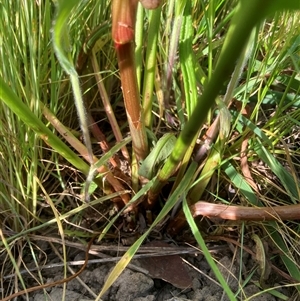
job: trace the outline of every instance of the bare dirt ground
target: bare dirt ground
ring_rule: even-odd
[[[101,300],[106,301],[112,300],[117,301],[182,301],[186,300],[195,301],[210,301],[229,300],[219,284],[200,250],[185,245],[177,246],[160,241],[154,241],[141,248],[141,253],[131,263],[112,286],[105,294]],[[116,257],[122,255],[124,247],[119,247],[120,251],[97,251],[97,247],[92,246],[90,251],[89,264],[79,277],[67,283],[65,288],[61,285],[33,292],[29,296],[31,301],[56,301],[63,300],[62,296],[65,295],[65,301],[87,301],[95,300],[114,265]],[[245,251],[241,257],[240,249],[229,243],[220,241],[215,243],[208,243],[208,247],[214,255],[220,270],[233,292],[237,293],[237,299],[244,300],[256,294],[251,300],[256,301],[262,300],[269,301],[282,300],[268,293],[258,294],[261,276],[257,261],[254,257]],[[54,252],[48,253],[51,248],[48,242],[39,242],[40,258],[44,267],[41,272],[45,283],[55,282],[63,278],[63,268],[60,260]],[[85,251],[74,248],[68,248],[68,256],[73,270],[77,272],[85,259]],[[266,288],[270,288],[283,284],[285,279],[276,272],[272,271],[262,285]],[[33,270],[30,276],[27,272],[23,275],[28,287],[37,285],[32,276],[38,277],[38,272]],[[293,292],[286,288],[277,290],[290,298]],[[158,257],[154,255],[153,250],[166,255]],[[47,264],[43,259],[43,255],[47,254]],[[30,267],[30,258],[24,258]],[[16,300],[24,300],[21,296]],[[113,250],[117,250],[116,245]],[[175,253],[179,255],[169,255]]]

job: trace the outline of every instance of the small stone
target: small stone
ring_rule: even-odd
[[[259,295],[250,299],[253,301],[276,301],[276,298],[270,294],[268,293],[263,293]],[[260,292],[260,289],[255,285],[249,285],[244,288],[244,292],[247,297],[250,297],[259,292]]]
[[[155,300],[155,296],[153,295],[149,295],[145,297],[139,297],[134,299],[133,301],[153,301]]]
[[[141,273],[135,273],[130,270],[126,269],[121,275],[114,283],[112,286],[112,290],[117,292],[116,293],[114,300],[132,300],[137,297],[142,297],[153,288],[154,282],[151,278]]]

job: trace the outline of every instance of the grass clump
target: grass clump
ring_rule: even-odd
[[[37,268],[39,264],[35,254],[34,236],[48,231],[50,237],[59,232],[63,242],[67,237],[90,238],[97,232],[101,241],[121,225],[131,233],[138,227],[137,216],[143,216],[146,226],[142,235],[122,258],[108,278],[96,300],[100,299],[128,264],[151,231],[165,220],[165,227],[160,230],[179,240],[182,229],[188,224],[196,241],[200,245],[218,280],[231,300],[245,300],[244,290],[231,291],[206,248],[205,239],[228,240],[227,224],[214,222],[213,218],[239,221],[234,237],[242,252],[249,242],[255,243],[257,259],[261,272],[260,284],[263,292],[269,277],[267,265],[283,267],[296,295],[300,288],[294,283],[299,281],[299,228],[293,220],[299,220],[299,128],[299,41],[300,33],[297,23],[299,5],[292,1],[267,3],[262,8],[258,1],[167,1],[149,12],[135,1],[102,1],[56,1],[2,1],[0,25],[1,62],[0,77],[1,143],[0,213],[3,226],[1,231],[3,266],[3,275],[16,272],[22,288],[27,286],[19,272],[23,267],[24,250],[29,250]],[[272,262],[266,260],[266,244],[275,251]],[[15,288],[3,283],[4,298],[13,292]],[[66,276],[68,259],[64,243],[63,258]],[[240,275],[240,288],[244,285],[245,277]],[[40,284],[44,281],[41,272],[38,276]],[[199,215],[203,217],[201,222],[195,223]]]

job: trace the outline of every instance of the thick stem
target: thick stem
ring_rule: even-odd
[[[235,206],[220,204],[216,204],[200,201],[190,206],[191,214],[192,212],[193,217],[202,216],[214,218],[219,218],[227,220],[250,221],[265,221],[288,220],[300,220],[300,204],[272,207],[262,207],[258,208],[242,206]],[[182,228],[186,223],[186,219],[184,215],[183,211],[181,211],[176,218],[172,220],[168,228],[168,232],[173,235],[180,232]]]
[[[133,144],[134,151],[138,160],[144,159],[148,153],[148,144],[143,117],[143,112],[141,106],[137,79],[136,70],[134,46],[134,31],[138,0],[113,0],[112,15],[113,20],[112,31],[112,37],[114,41],[117,54],[125,106]]]
[[[236,60],[240,55],[254,26],[264,18],[267,14],[268,10],[272,4],[270,0],[266,1],[262,7],[259,0],[245,1],[240,1],[235,14],[232,20],[231,26],[225,40],[220,57],[213,75],[211,79],[208,83],[193,112],[190,119],[181,132],[174,147],[173,151],[160,171],[158,176],[154,182],[147,201],[150,208],[156,201],[157,195],[170,177],[175,173],[189,146],[203,124],[209,111],[214,104],[216,99],[223,84],[234,70]]]
[[[122,45],[116,46],[121,79],[124,101],[129,125],[133,143],[133,148],[138,160],[144,159],[148,153],[148,143],[145,128],[142,109],[141,107],[138,88],[136,72],[135,66],[134,47],[133,43],[129,43]]]
[[[133,42],[135,33],[134,32],[135,25],[138,0],[112,0],[112,38],[116,45],[120,45],[128,43]]]
[[[190,207],[192,212],[193,216],[197,216],[201,215],[211,217],[216,217],[228,220],[268,221],[273,220],[295,220],[300,219],[300,204],[272,207],[263,207],[258,208],[242,206],[233,206],[221,204],[214,204],[206,202],[200,201]]]

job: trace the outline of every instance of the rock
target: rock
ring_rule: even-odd
[[[56,301],[62,300],[63,292],[64,292],[62,288],[53,288],[50,293],[48,298],[43,294],[36,294],[34,297],[34,301],[47,301],[58,300]],[[79,300],[82,295],[82,294],[73,291],[67,290],[65,292],[65,301],[70,301]]]
[[[155,300],[155,296],[153,295],[149,295],[146,297],[139,297],[134,299],[133,301],[154,301]]]
[[[233,292],[237,291],[239,286],[238,279],[238,267],[235,261],[233,264],[231,259],[226,256],[225,256],[220,260],[218,261],[217,265],[225,280]],[[214,285],[213,288],[218,291],[223,290],[223,289],[216,285]],[[210,276],[215,279],[216,279],[215,274],[211,270],[210,275]]]
[[[168,301],[191,301],[189,299],[176,297],[172,297],[171,299],[165,300]]]
[[[135,273],[130,270],[126,269],[125,270],[112,286],[110,294],[112,299],[121,301],[122,300],[133,300],[138,297],[144,297],[152,289],[154,285],[154,281],[149,277],[141,273]]]
[[[263,293],[253,298],[251,298],[251,301],[276,301],[276,298],[270,294],[268,293]],[[255,285],[248,285],[248,286],[244,288],[244,292],[247,297],[250,297],[254,295],[259,292],[260,292],[260,289]]]

